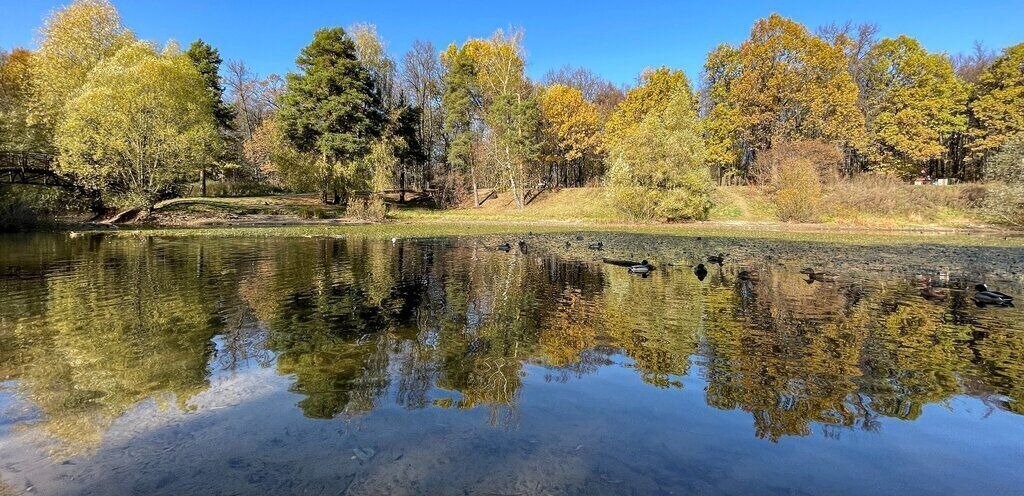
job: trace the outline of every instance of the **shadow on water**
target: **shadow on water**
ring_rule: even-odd
[[[900,483],[909,493],[974,488],[978,478],[994,491],[1024,481],[997,463],[966,476],[947,464],[979,452],[1021,456],[1024,431],[1024,312],[1017,308],[982,308],[972,302],[973,285],[981,280],[1010,294],[1023,294],[1024,249],[922,246],[864,247],[735,239],[700,239],[602,234],[602,252],[566,246],[567,235],[528,236],[529,250],[497,251],[503,237],[383,241],[359,238],[185,239],[28,236],[0,238],[0,460],[0,475],[15,490],[40,488],[48,492],[243,493],[407,493],[448,491],[602,493],[680,491],[741,494],[768,481],[780,490],[861,494],[852,479],[870,474],[885,482],[875,463],[892,456],[902,463],[942,462]],[[651,259],[654,270],[639,276],[600,258]],[[809,476],[790,473],[797,467],[846,462],[847,472]],[[933,451],[907,458],[905,445],[939,442]],[[733,463],[776,466],[773,473],[749,467],[738,476]],[[721,264],[704,262],[707,254],[729,253]],[[806,266],[835,277],[801,275]],[[975,441],[964,446],[965,428]]]

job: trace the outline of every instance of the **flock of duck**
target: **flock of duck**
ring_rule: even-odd
[[[1001,292],[991,290],[984,284],[977,284],[972,299],[979,307],[992,306],[1007,307],[1013,305],[1013,297]],[[614,259],[603,257],[601,262],[612,265],[625,267],[629,273],[639,275],[646,278],[656,267],[646,259],[639,261]],[[815,282],[824,283],[836,282],[837,275],[829,272],[820,272],[808,266],[799,272],[807,277],[806,282],[810,284]],[[706,262],[720,267],[724,265],[727,254],[719,253],[705,257]],[[709,272],[706,265],[702,262],[693,267],[693,273],[700,281],[704,281]],[[588,250],[599,251],[604,249],[603,241],[587,243]],[[519,240],[516,246],[521,253],[528,253],[528,245],[525,240]],[[510,243],[506,242],[497,246],[497,250],[505,252],[511,252],[513,248]],[[743,270],[738,273],[739,280],[749,280],[753,277],[748,271]],[[573,248],[572,240],[567,240],[564,245],[567,250]],[[580,234],[574,239],[578,242],[584,242],[585,238]],[[927,291],[936,292],[935,288],[928,287]],[[925,293],[923,288],[922,294],[929,299]]]

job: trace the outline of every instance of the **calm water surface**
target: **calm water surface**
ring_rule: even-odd
[[[933,246],[851,247],[814,243],[587,234],[583,243],[572,234],[528,236],[528,253],[495,251],[502,236],[389,240],[354,238],[212,238],[0,236],[0,494],[505,494],[851,494],[1024,494],[1024,312],[1019,308],[980,308],[970,301],[977,281],[1017,296],[1024,295],[1024,248],[966,248]],[[599,261],[600,255],[652,259],[659,268],[645,278]],[[729,254],[700,281],[691,269],[704,255]],[[807,266],[836,273],[835,281],[810,281],[798,271]],[[598,239],[609,248],[602,254],[583,248]]]

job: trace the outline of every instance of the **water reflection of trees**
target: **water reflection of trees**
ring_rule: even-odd
[[[42,429],[65,440],[94,445],[110,423],[144,398],[175,399],[180,408],[207,386],[211,372],[270,365],[291,378],[302,412],[314,418],[360,415],[389,400],[408,408],[486,408],[494,424],[515,423],[527,365],[545,368],[547,380],[566,381],[595,371],[620,353],[642,381],[660,388],[679,388],[694,366],[706,383],[704,395],[709,406],[750,412],[757,436],[770,439],[811,433],[817,424],[829,436],[844,428],[879,429],[885,417],[915,420],[926,406],[966,392],[996,407],[1024,414],[1024,334],[1012,331],[1011,312],[980,319],[962,292],[936,303],[920,297],[914,280],[811,283],[789,268],[751,263],[751,277],[740,278],[735,269],[715,267],[703,283],[684,270],[666,269],[644,279],[618,268],[536,255],[505,254],[462,240],[384,242],[365,239],[291,239],[178,241],[86,238],[49,247],[55,252],[40,265],[21,264],[22,272],[0,278],[0,290],[20,296],[0,310],[0,372],[42,411]]]
[[[4,281],[0,292],[25,295],[23,303],[5,307],[0,339],[8,350],[16,350],[16,356],[2,356],[8,379],[17,379],[17,386],[44,415],[39,428],[76,446],[96,444],[108,426],[138,402],[151,397],[163,404],[175,397],[182,408],[188,398],[207,387],[207,364],[213,351],[210,340],[218,326],[210,320],[216,303],[205,296],[207,285],[194,271],[194,261],[189,253],[152,249],[144,239],[87,248],[90,253],[72,266],[60,267],[54,276]],[[31,280],[33,287],[22,294],[16,290]]]

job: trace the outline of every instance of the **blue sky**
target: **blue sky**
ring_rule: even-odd
[[[834,21],[869,21],[878,24],[884,37],[905,34],[918,38],[929,50],[953,53],[969,50],[976,39],[997,50],[1024,41],[1024,0],[928,1],[849,1],[832,3],[808,0],[770,2],[752,1],[653,2],[638,0],[594,0],[587,2],[534,1],[502,2],[468,1],[222,0],[114,0],[126,24],[142,38],[163,42],[173,38],[185,45],[199,36],[219,48],[225,60],[242,59],[261,74],[291,71],[296,53],[310,40],[314,29],[326,26],[347,26],[357,21],[375,23],[395,56],[404,52],[416,38],[433,41],[439,49],[450,43],[488,35],[495,29],[515,25],[525,28],[529,75],[539,79],[548,69],[567,64],[586,66],[616,83],[630,83],[644,67],[666,65],[684,69],[691,78],[697,78],[707,52],[721,42],[739,43],[746,37],[754,21],[775,11],[813,28]],[[34,46],[35,32],[48,12],[70,0],[0,0],[0,47]]]

